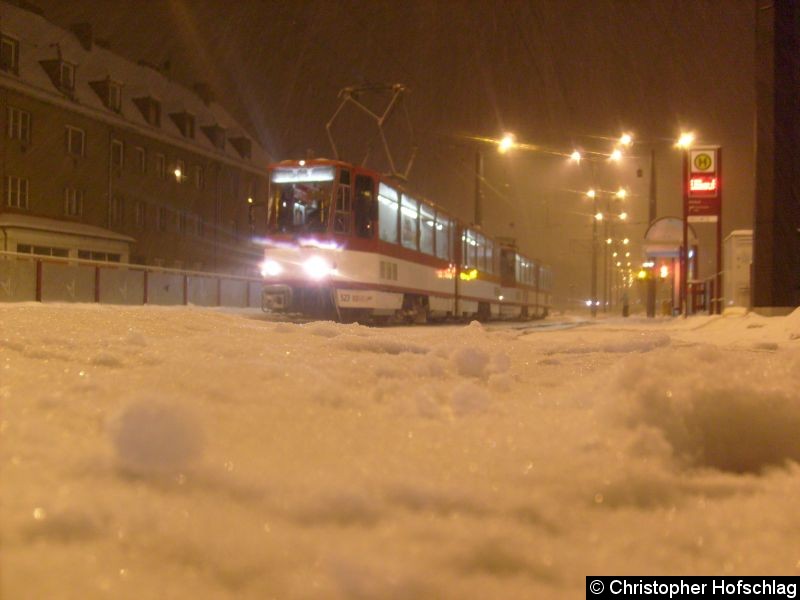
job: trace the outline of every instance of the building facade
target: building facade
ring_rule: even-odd
[[[267,196],[267,154],[216,101],[206,85],[196,84],[192,90],[171,80],[165,70],[124,59],[94,38],[89,24],[80,24],[67,31],[49,22],[29,4],[0,2],[0,174],[3,186],[0,207],[0,251],[125,262],[181,269],[249,274],[253,272],[260,250],[251,242],[260,220],[255,213]]]

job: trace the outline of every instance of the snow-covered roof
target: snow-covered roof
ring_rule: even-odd
[[[0,213],[0,228],[10,228],[25,229],[60,233],[74,235],[129,242],[136,241],[132,237],[114,232],[110,230],[88,224],[47,218],[24,214],[6,213]]]
[[[0,70],[0,85],[36,92],[36,96],[78,112],[90,111],[94,117],[119,125],[126,124],[169,143],[221,159],[264,171],[270,159],[267,153],[221,105],[213,101],[206,104],[197,93],[170,79],[155,67],[133,62],[95,43],[87,51],[75,34],[48,21],[42,16],[0,0],[0,32],[19,41],[19,75]],[[59,60],[76,65],[74,94],[68,98],[53,82],[41,62]],[[230,142],[226,141],[223,148],[217,148],[200,128],[217,125],[227,131],[228,140],[234,137],[246,137],[251,140],[251,158],[243,158]],[[106,107],[103,100],[89,83],[110,79],[121,84],[121,111],[117,113]],[[132,100],[150,96],[161,103],[160,126],[150,125]],[[194,139],[185,137],[169,115],[183,110],[195,116],[196,128]]]

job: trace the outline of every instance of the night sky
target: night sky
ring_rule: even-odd
[[[249,127],[275,159],[303,157],[309,148],[319,156],[331,155],[324,126],[337,107],[337,92],[345,86],[400,82],[412,89],[407,101],[419,154],[409,180],[413,187],[467,220],[472,216],[474,147],[463,136],[499,137],[504,130],[514,131],[520,141],[567,153],[575,147],[610,153],[612,138],[627,130],[638,140],[656,142],[659,216],[680,214],[680,156],[670,145],[682,128],[695,130],[700,142],[723,146],[724,231],[752,227],[754,128],[754,4],[752,0],[684,1],[649,0],[519,1],[339,1],[177,0],[138,2],[115,0],[35,0],[49,19],[65,27],[77,21],[91,21],[97,37],[107,39],[112,49],[132,59],[171,64],[172,76],[188,84],[201,80],[212,85],[219,99]],[[487,145],[485,227],[490,233],[515,236],[523,249],[552,263],[557,268],[560,294],[581,296],[587,286],[591,209],[577,191],[590,186],[589,165],[578,168],[555,155],[516,151],[512,156],[499,156]],[[625,207],[635,223],[622,230],[633,239],[642,236],[647,215],[648,146],[637,146],[620,165],[597,164],[594,184],[603,189],[627,186],[632,194]],[[348,158],[360,161],[372,136],[369,124],[347,114],[337,135]],[[697,227],[703,242],[701,269],[710,268],[713,225]],[[400,128],[394,138],[399,154],[405,153],[409,136]]]

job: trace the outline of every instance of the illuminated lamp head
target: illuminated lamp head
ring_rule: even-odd
[[[270,259],[266,259],[261,265],[260,271],[263,277],[275,277],[279,275],[283,272],[283,267],[277,261]]]
[[[308,277],[314,280],[320,280],[335,273],[336,269],[326,260],[319,256],[312,256],[303,263],[303,269]]]

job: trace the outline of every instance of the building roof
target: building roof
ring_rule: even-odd
[[[134,238],[104,228],[77,222],[65,221],[24,214],[10,213],[0,213],[0,228],[36,230],[81,236],[128,242],[135,242]]]
[[[26,89],[51,102],[79,112],[89,111],[97,118],[120,125],[125,124],[141,130],[150,137],[158,137],[169,143],[264,171],[270,159],[266,152],[222,106],[213,100],[206,103],[197,93],[170,79],[155,67],[133,62],[95,43],[87,50],[75,34],[48,21],[43,16],[0,0],[0,32],[19,41],[19,75],[0,70],[0,85]],[[53,83],[41,62],[61,60],[76,65],[74,93],[68,96]],[[109,79],[121,84],[121,109],[118,113],[106,107],[103,100],[89,83]],[[161,103],[160,127],[149,124],[133,99],[150,96]],[[193,139],[185,137],[170,115],[185,111],[195,117],[195,134]],[[201,128],[219,126],[227,132],[224,148],[216,147]],[[251,158],[243,158],[230,139],[242,137],[251,141]]]

